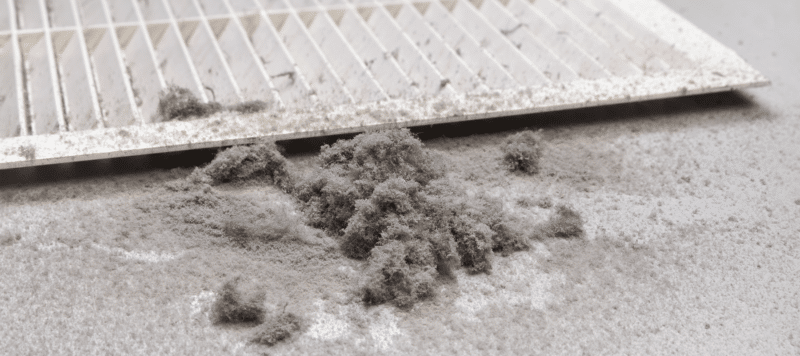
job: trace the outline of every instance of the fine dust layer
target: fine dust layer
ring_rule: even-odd
[[[351,354],[355,353],[448,354],[574,354],[579,352],[613,354],[796,354],[798,350],[798,249],[796,220],[800,211],[799,123],[786,113],[771,111],[737,97],[711,110],[665,112],[656,105],[645,108],[642,117],[612,120],[622,114],[613,110],[600,122],[575,121],[541,130],[537,173],[511,171],[504,150],[510,138],[528,128],[452,138],[425,138],[423,147],[437,156],[447,179],[468,197],[482,197],[499,202],[498,210],[532,224],[531,236],[570,235],[581,221],[581,238],[532,238],[527,249],[493,253],[490,273],[470,273],[470,268],[456,267],[450,276],[433,274],[432,291],[408,304],[390,301],[406,294],[398,285],[374,284],[374,272],[415,271],[414,262],[396,260],[389,246],[381,252],[394,267],[371,267],[370,260],[349,258],[340,248],[343,235],[305,225],[308,211],[293,196],[282,171],[310,177],[320,168],[315,154],[290,155],[283,161],[270,153],[274,146],[251,146],[222,156],[226,160],[194,171],[185,169],[4,189],[0,235],[3,288],[4,349],[39,354],[53,345],[79,354],[121,349],[127,353],[173,350],[171,354]],[[372,285],[389,293],[386,302],[375,305],[363,294]],[[250,286],[236,297],[225,284],[238,278]],[[222,169],[226,162],[247,162],[247,169]],[[245,309],[215,309],[241,299]],[[251,171],[266,178],[252,180]],[[52,325],[67,325],[57,333]]]
[[[738,94],[702,97],[549,115],[539,122],[557,123],[541,130],[541,156],[535,174],[509,171],[508,139],[527,129],[537,131],[537,117],[499,133],[496,127],[464,124],[448,128],[446,137],[422,133],[424,147],[440,156],[446,177],[469,198],[483,196],[500,202],[503,212],[554,234],[571,230],[546,221],[575,221],[558,206],[570,206],[581,217],[583,238],[532,240],[527,250],[493,254],[490,274],[454,268],[451,278],[436,278],[432,294],[403,310],[389,302],[368,307],[360,297],[370,261],[345,257],[336,234],[305,225],[306,212],[285,187],[276,187],[275,165],[264,164],[262,150],[230,152],[230,161],[253,163],[244,170],[209,169],[195,174],[225,173],[199,181],[200,187],[178,184],[193,174],[194,168],[146,171],[0,189],[0,349],[9,354],[168,354],[187,355],[472,354],[797,355],[800,351],[799,267],[800,175],[800,87],[796,64],[800,62],[800,46],[788,40],[800,30],[797,3],[708,0],[716,7],[680,0],[664,2],[739,53],[774,82],[772,87]],[[216,304],[238,300],[259,318],[229,308],[240,322],[214,323]],[[318,169],[317,154],[292,154],[285,163],[306,175]],[[226,295],[226,283],[237,278],[244,284],[236,298]],[[238,179],[263,170],[274,173],[267,179]],[[763,23],[774,23],[766,37]]]

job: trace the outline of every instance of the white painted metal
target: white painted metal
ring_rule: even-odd
[[[256,137],[291,138],[359,131],[367,128],[406,126],[485,118],[721,91],[768,84],[767,80],[735,54],[655,0],[112,0],[26,1],[0,0],[0,115],[0,169],[252,142]],[[214,100],[227,105],[247,100],[262,100],[273,104],[269,111],[248,115],[224,112],[206,119],[158,123],[158,93],[172,84],[189,89],[203,102]]]
[[[317,95],[311,95],[311,89],[306,78],[306,74],[302,72],[290,55],[286,46],[281,40],[276,28],[272,23],[264,8],[255,0],[232,0],[231,4],[235,12],[248,14],[240,18],[255,52],[268,74],[272,83],[279,92],[284,104],[293,107],[305,107],[311,105]]]
[[[310,34],[324,54],[327,61],[336,72],[353,99],[357,103],[371,102],[386,99],[387,95],[384,91],[375,81],[370,72],[356,54],[352,47],[345,39],[328,12],[323,10],[313,2],[308,3],[316,9],[302,13],[308,18],[303,20]]]
[[[94,72],[95,85],[97,89],[98,97],[104,123],[109,127],[118,127],[144,123],[135,102],[130,79],[127,72],[116,31],[113,25],[108,6],[105,0],[80,0],[78,4],[82,22],[92,24],[83,31],[87,44],[87,48]]]
[[[0,83],[8,83],[0,86],[0,137],[11,137],[19,135],[21,124],[19,116],[20,109],[17,105],[17,100],[18,92],[16,86],[17,82],[15,67],[15,54],[13,48],[13,42],[12,35],[8,34],[0,36]]]
[[[0,103],[0,138],[29,134],[27,128],[22,69],[22,58],[20,53],[16,11],[12,0],[0,0],[0,8],[8,9],[5,16],[0,15],[0,39],[0,83],[7,83],[0,90],[1,99]]]
[[[641,68],[646,72],[662,72],[669,69],[669,65],[651,48],[646,47],[639,43],[634,36],[626,32],[617,24],[607,19],[600,10],[591,7],[582,1],[572,1],[563,4],[565,11],[570,11],[576,17],[595,34],[600,37],[617,52],[624,56],[635,65]]]
[[[108,4],[111,11],[111,15],[115,23],[132,23],[132,25],[115,25],[125,59],[127,73],[131,80],[135,103],[139,110],[144,121],[148,123],[157,120],[158,100],[160,91],[166,89],[166,82],[163,75],[159,69],[154,47],[148,32],[146,25],[136,2],[128,0],[108,0]]]
[[[396,59],[398,64],[415,84],[426,94],[433,95],[441,93],[454,94],[455,90],[424,54],[420,48],[414,45],[411,39],[396,22],[392,20],[390,15],[382,6],[357,6],[357,11],[380,41],[386,50],[386,54]]]
[[[530,3],[533,8],[539,10],[542,15],[547,18],[559,23],[560,30],[564,32],[575,42],[608,70],[612,75],[619,76],[628,76],[641,74],[641,69],[631,64],[624,58],[617,55],[605,41],[596,34],[592,32],[582,23],[573,16],[570,12],[551,0],[538,0]]]
[[[52,40],[45,7],[42,0],[35,1],[17,2],[21,29],[18,31],[26,81],[25,85],[28,99],[27,112],[28,119],[26,126],[30,126],[30,132],[35,135],[56,133],[64,129],[64,122],[61,95],[53,50]]]
[[[228,24],[226,19],[210,18],[203,15],[196,0],[167,0],[176,18],[177,18],[182,37],[191,55],[199,77],[210,99],[225,104],[237,103],[243,99],[240,89],[227,62],[225,61],[223,52],[211,26],[212,21],[218,28]]]
[[[213,0],[201,0],[196,2],[207,17],[213,17],[208,22],[215,36],[215,43],[219,44],[220,49],[230,70],[230,74],[240,90],[241,100],[259,100],[267,102],[280,109],[283,105],[265,70],[247,37],[246,33],[239,20],[234,14],[227,1]]]
[[[316,15],[315,11],[296,12],[291,11],[270,14],[270,19],[279,31],[288,51],[295,60],[303,73],[307,73],[306,78],[320,102],[331,104],[342,104],[353,103],[354,99],[326,59],[318,45],[313,39],[304,22],[312,20]]]
[[[409,9],[416,9],[442,37],[442,38],[469,67],[481,81],[491,88],[503,89],[516,87],[527,84],[529,77],[525,76],[516,78],[510,73],[511,69],[506,65],[501,65],[503,52],[492,55],[490,51],[482,47],[481,39],[475,38],[453,17],[445,6],[436,1],[428,3],[422,3],[415,6],[405,5]]]
[[[456,51],[447,44],[439,33],[434,29],[430,25],[413,6],[401,4],[390,4],[378,7],[390,14],[389,20],[393,18],[415,43],[423,53],[437,68],[446,77],[445,81],[452,83],[460,92],[469,92],[477,90],[485,92],[488,88],[475,73],[469,67]]]
[[[509,0],[507,5],[508,9],[519,22],[519,30],[530,31],[534,36],[545,44],[551,50],[557,54],[561,60],[568,64],[581,78],[592,79],[598,79],[611,76],[610,72],[603,67],[592,55],[578,45],[567,33],[560,31],[557,25],[547,18],[536,9],[531,7],[527,0]]]
[[[496,60],[524,86],[536,86],[546,84],[550,81],[522,54],[518,51],[508,39],[504,37],[498,29],[490,25],[486,20],[468,1],[448,0],[451,14],[484,49],[493,55]],[[445,1],[441,3],[433,2],[429,8],[444,9]],[[483,1],[479,0],[474,2],[479,6]],[[430,9],[427,13],[433,13]]]
[[[67,2],[59,2],[51,12],[53,19],[58,25],[65,26],[70,34],[69,42],[58,57],[59,70],[63,86],[64,101],[66,105],[65,111],[69,130],[83,130],[104,127],[96,88],[85,37],[81,28],[77,26],[80,22],[77,6],[75,0],[71,0]]]
[[[346,37],[346,41],[352,45],[353,50],[357,53],[364,64],[389,97],[394,98],[411,98],[420,95],[418,88],[400,67],[393,55],[384,47],[369,28],[353,6],[349,6],[345,9],[332,10],[338,18],[337,24],[341,30],[342,35]]]
[[[187,89],[194,93],[201,101],[208,102],[208,97],[197,72],[197,68],[194,66],[186,44],[181,38],[180,27],[165,0],[139,0],[133,5],[139,8],[143,18],[147,21],[147,31],[154,49],[159,68],[167,85],[176,85]]]
[[[502,34],[524,55],[550,80],[554,82],[568,82],[578,78],[576,71],[572,69],[549,48],[538,39],[498,1],[482,1],[480,10],[492,27],[496,28]]]

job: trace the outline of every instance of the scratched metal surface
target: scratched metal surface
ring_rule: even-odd
[[[361,131],[368,128],[408,126],[478,119],[730,90],[768,84],[768,80],[732,52],[656,0],[437,0],[431,1],[309,0],[0,0],[0,133],[0,169],[247,143],[264,136],[283,139]],[[171,83],[187,88],[202,100],[230,104],[257,99],[270,103],[269,111],[246,115],[224,112],[199,120],[163,122],[157,113],[158,93]]]

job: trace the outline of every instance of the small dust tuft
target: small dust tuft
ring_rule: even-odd
[[[223,284],[219,289],[217,293],[219,296],[215,301],[212,307],[211,314],[211,319],[215,324],[226,323],[242,323],[255,322],[260,323],[264,321],[266,311],[264,306],[266,297],[264,286],[253,280],[246,279],[241,276],[236,276]]]
[[[34,160],[36,157],[36,150],[34,146],[30,145],[21,145],[18,149],[18,155],[19,155],[23,157],[27,160]]]
[[[539,169],[539,162],[542,156],[541,131],[535,131],[526,130],[513,135],[509,136],[501,147],[504,154],[503,160],[510,170],[523,172],[530,175],[538,173]]]
[[[182,120],[192,117],[202,117],[207,116],[222,110],[222,105],[216,102],[202,103],[190,90],[171,84],[168,88],[160,93],[158,108],[158,113],[161,117],[163,121]]]
[[[270,107],[269,103],[259,100],[249,101],[236,104],[227,107],[228,110],[237,112],[245,114],[259,112],[269,109]]]
[[[260,325],[256,328],[250,340],[250,342],[271,346],[288,339],[294,334],[301,330],[302,326],[302,321],[300,317],[290,312],[282,312],[269,317]]]

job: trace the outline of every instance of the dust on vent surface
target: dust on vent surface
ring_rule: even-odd
[[[731,51],[656,0],[436,0],[432,1],[318,0],[0,0],[0,143],[0,169],[247,143],[261,137],[285,139],[363,131],[368,128],[409,126],[487,118],[723,91],[769,84],[768,80]],[[157,113],[159,92],[171,84],[187,88],[202,101],[218,101],[225,105],[252,100],[266,101],[271,109],[256,114],[221,113],[195,120],[162,122]]]

